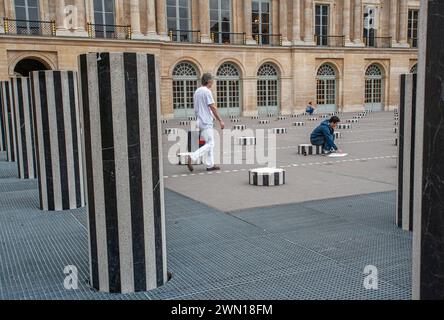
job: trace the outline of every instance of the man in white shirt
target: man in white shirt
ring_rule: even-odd
[[[197,119],[197,125],[201,133],[201,137],[205,140],[205,145],[189,156],[188,161],[188,167],[191,172],[195,171],[192,165],[193,161],[197,161],[200,157],[205,156],[205,159],[207,167],[207,171],[220,171],[219,167],[215,166],[214,159],[214,148],[215,144],[214,139],[214,117],[218,121],[222,130],[226,127],[217,110],[211,90],[214,80],[211,74],[206,73],[202,77],[202,86],[194,93],[194,108]]]

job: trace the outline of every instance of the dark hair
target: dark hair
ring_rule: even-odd
[[[209,82],[213,80],[213,76],[209,73],[205,73],[205,75],[204,73],[201,80],[202,84],[202,85],[206,86]]]
[[[310,106],[313,102],[311,101],[309,102]]]
[[[334,116],[328,121],[331,123],[335,123],[335,124],[340,122],[342,121],[338,118],[340,117]]]

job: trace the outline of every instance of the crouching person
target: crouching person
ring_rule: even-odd
[[[335,143],[335,137],[334,132],[336,127],[340,120],[337,116],[333,116],[330,120],[326,120],[321,123],[312,133],[310,137],[311,144],[317,146],[322,146],[325,154],[335,153],[339,150]]]

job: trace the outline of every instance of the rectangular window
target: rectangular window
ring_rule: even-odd
[[[40,18],[39,5],[39,0],[15,0],[15,15],[17,20],[16,24],[17,30],[17,34],[37,35],[41,33],[41,25],[39,22]]]
[[[317,4],[315,8],[315,32],[317,40],[317,45],[322,46],[328,46],[329,40],[328,42],[329,36],[329,5],[321,4]]]
[[[364,7],[364,15],[363,19],[364,23],[364,34],[363,32],[364,41],[367,47],[376,47],[378,46],[377,39],[378,41],[377,34],[377,8],[373,6],[368,6]]]
[[[256,0],[252,2],[252,34],[255,39],[257,39],[258,44],[265,45],[270,44],[271,22],[271,4],[269,0]]]
[[[419,10],[415,9],[411,9],[410,11],[409,9],[408,22],[408,36],[410,44],[413,48],[417,48],[418,46],[418,22]]]
[[[96,37],[101,38],[116,38],[115,31],[115,13],[114,0],[94,0],[94,13],[95,31]]]
[[[232,20],[231,18],[232,12],[232,7],[231,0],[210,0],[210,28],[213,39],[215,43],[231,43],[231,32],[232,28],[231,24]]]
[[[188,42],[192,41],[193,37],[191,30],[191,19],[190,0],[166,0],[167,18],[167,23],[168,29],[173,38],[172,41],[183,42]]]

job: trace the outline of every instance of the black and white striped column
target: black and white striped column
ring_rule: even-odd
[[[397,213],[396,222],[399,228],[409,231],[413,231],[413,199],[414,195],[413,191],[414,187],[413,183],[414,169],[415,143],[414,145],[415,135],[416,96],[416,85],[417,81],[416,75],[412,74],[401,75],[400,92],[401,96],[400,99],[399,114],[400,118],[399,133],[395,143],[398,147],[398,178],[397,201]]]
[[[5,143],[7,158],[8,162],[16,162],[16,147],[15,124],[12,100],[11,86],[9,81],[1,81],[0,84],[3,113],[4,124],[5,132]]]
[[[83,160],[81,152],[81,141],[79,115],[77,73],[70,71],[41,71],[32,73],[31,78],[33,97],[33,109],[35,128],[35,138],[37,161],[37,168],[39,183],[40,209],[47,211],[69,210],[83,207],[85,203],[83,177]]]
[[[2,92],[0,89],[0,151],[4,152],[5,150],[6,152],[6,144],[5,129],[4,110],[3,103]]]
[[[164,285],[167,280],[162,153],[160,134],[159,79],[154,55],[130,53],[89,53],[79,57],[80,73],[81,109],[84,134],[84,149],[89,226],[91,269],[91,282],[93,287],[103,292],[124,293],[150,290]]]
[[[15,77],[10,79],[15,125],[17,165],[18,165],[18,177],[21,179],[37,179],[36,158],[34,136],[34,123],[32,111],[32,103],[30,83],[30,79],[23,77]]]

